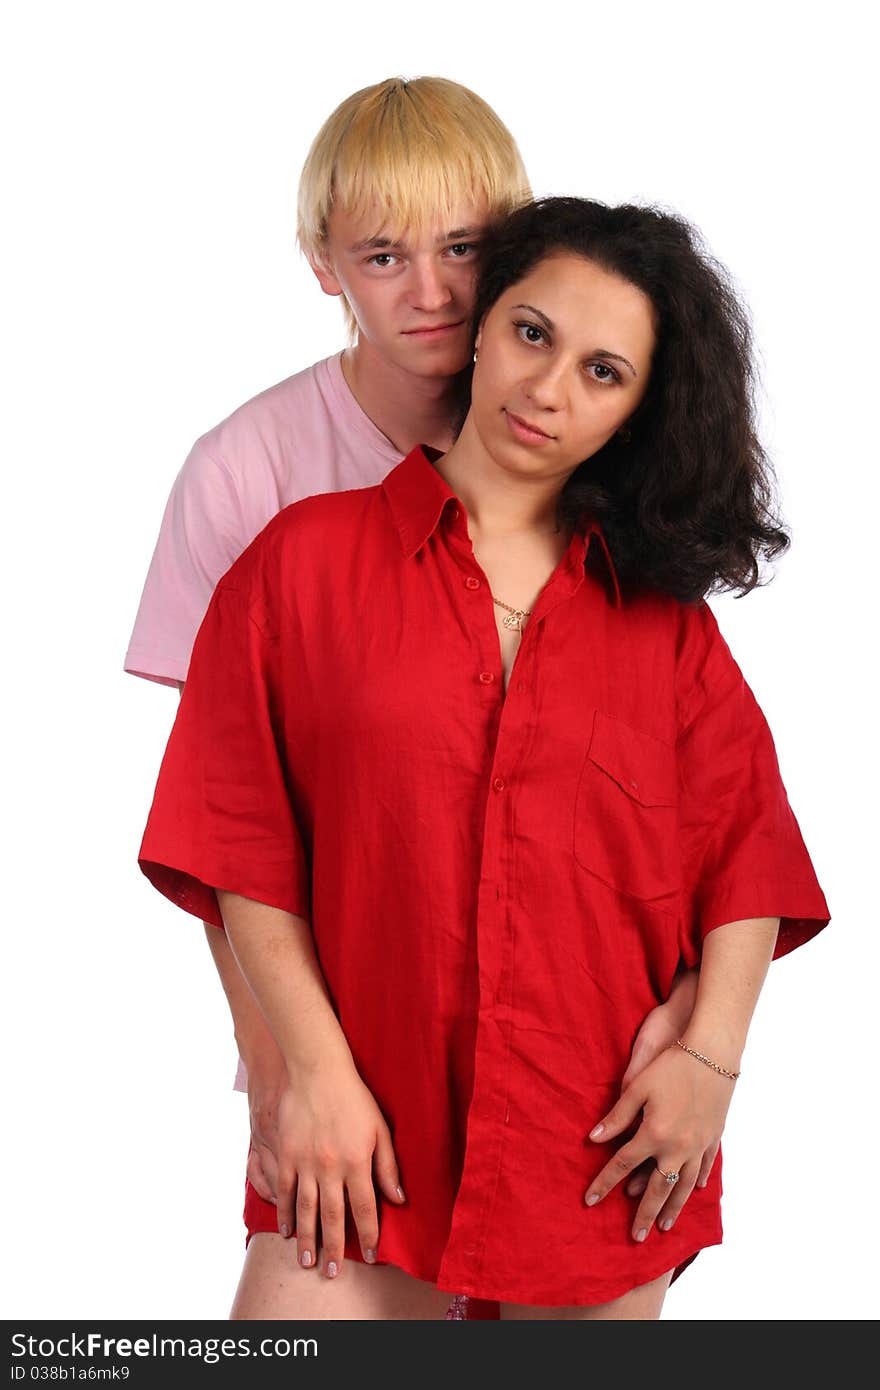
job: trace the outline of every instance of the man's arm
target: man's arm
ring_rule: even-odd
[[[231,1013],[237,1048],[247,1072],[252,1149],[248,1162],[248,1178],[264,1200],[274,1201],[276,1193],[278,1100],[287,1079],[284,1060],[259,1006],[235,958],[225,932],[208,923],[204,923],[205,934]],[[178,688],[181,694],[185,685],[178,681]]]

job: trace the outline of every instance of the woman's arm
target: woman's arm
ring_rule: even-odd
[[[617,1137],[643,1114],[637,1133],[615,1153],[587,1189],[586,1202],[592,1207],[640,1164],[650,1159],[656,1165],[641,1201],[633,1225],[633,1238],[644,1241],[662,1207],[661,1229],[669,1229],[701,1176],[707,1155],[717,1151],[735,1083],[673,1045],[661,1053],[640,1074],[590,1134],[591,1140],[604,1143]],[[779,917],[749,919],[725,924],[710,931],[705,938],[694,1011],[681,1041],[731,1072],[738,1072],[751,1019],[773,955],[780,923]],[[669,1185],[660,1170],[680,1173],[679,1182]]]
[[[287,1081],[278,1106],[278,1177],[277,1200],[279,1232],[288,1236],[296,1226],[299,1262],[307,1266],[315,1263],[317,1247],[317,1219],[320,1214],[325,1273],[332,1278],[342,1266],[346,1191],[356,1223],[365,1260],[374,1262],[378,1243],[378,1220],[373,1173],[385,1196],[397,1203],[404,1201],[390,1132],[376,1101],[360,1077],[321,972],[309,924],[301,917],[218,889],[217,897],[232,952],[255,998],[284,1061]]]

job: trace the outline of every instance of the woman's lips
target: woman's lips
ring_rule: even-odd
[[[552,437],[530,426],[523,420],[505,408],[504,412],[510,429],[516,439],[524,444],[540,445],[552,442]]]

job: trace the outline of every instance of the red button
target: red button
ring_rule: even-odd
[[[477,590],[480,586],[480,581],[475,577],[471,576],[464,579],[465,587],[471,590]]]
[[[485,684],[491,684],[494,680],[494,675],[490,672],[481,672],[479,676],[480,681]]]
[[[493,780],[493,787],[496,792],[500,792],[504,790],[506,785],[504,780],[500,777]]]

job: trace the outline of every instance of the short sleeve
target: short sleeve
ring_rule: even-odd
[[[189,673],[165,752],[139,855],[140,868],[158,890],[194,916],[222,928],[215,889],[222,889],[304,917],[309,917],[310,877],[307,854],[288,791],[281,721],[282,697],[278,677],[278,634],[260,580],[265,548],[258,537],[216,589],[195,642]]]
[[[225,466],[198,441],[190,452],[171,489],[148,572],[124,664],[125,671],[166,685],[186,681],[193,642],[216,584],[253,538],[246,531],[242,509],[232,478]]]
[[[782,781],[774,741],[764,715],[720,631],[712,610],[703,601],[693,606],[683,626],[678,665],[679,732],[677,741],[683,897],[683,954],[689,966],[698,963],[705,936],[718,925],[756,917],[781,918],[774,959],[813,938],[830,920],[828,907]]]

